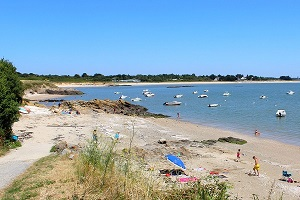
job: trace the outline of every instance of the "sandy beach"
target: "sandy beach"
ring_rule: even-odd
[[[172,153],[180,156],[187,168],[186,173],[201,179],[213,172],[217,172],[221,181],[228,181],[233,187],[230,191],[231,196],[243,199],[253,199],[253,193],[261,199],[267,198],[272,188],[271,198],[278,199],[282,194],[284,199],[295,200],[300,198],[300,165],[299,161],[300,147],[289,145],[255,136],[249,136],[239,133],[192,124],[179,119],[155,118],[143,118],[112,114],[91,112],[86,110],[80,110],[81,115],[71,114],[53,113],[47,108],[40,108],[30,105],[31,112],[21,116],[20,120],[14,124],[13,129],[15,133],[26,132],[31,132],[32,137],[23,141],[22,146],[16,150],[12,150],[8,155],[0,158],[0,176],[4,177],[8,175],[7,169],[10,165],[15,166],[19,164],[19,169],[12,178],[7,178],[5,183],[0,184],[0,189],[5,187],[13,180],[14,176],[18,175],[37,159],[50,154],[49,149],[61,139],[74,144],[83,143],[92,138],[92,133],[95,128],[99,137],[113,137],[116,132],[120,130],[120,140],[117,149],[129,148],[130,137],[133,137],[133,143],[135,147],[144,151],[144,158],[148,165],[159,173],[159,169],[171,169],[175,167],[165,160],[164,154]],[[229,136],[243,139],[248,142],[243,145],[217,142],[213,145],[204,146],[192,141],[215,140],[221,137],[229,137]],[[253,156],[257,156],[260,164],[260,176],[249,175],[253,170],[254,163]],[[281,180],[283,170],[287,170],[292,176],[294,183],[290,183]],[[236,163],[236,151],[241,148],[241,156],[240,161]],[[166,140],[166,144],[157,143],[162,138]],[[38,98],[31,95],[32,99]]]
[[[211,84],[238,84],[236,83],[243,84],[263,83],[265,84],[272,83],[300,83],[300,81],[246,81],[232,82],[228,82],[213,81],[209,82],[127,82],[107,83],[101,83],[103,82],[95,83],[55,83],[56,86],[64,88],[69,88],[78,87],[76,88],[85,87],[106,87],[110,85],[120,86],[124,85],[137,86],[158,85],[195,85],[200,84],[198,85]]]

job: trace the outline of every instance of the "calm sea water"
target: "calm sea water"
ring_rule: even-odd
[[[117,100],[122,94],[128,96],[125,100],[129,101],[134,104],[138,104],[148,108],[150,112],[168,115],[175,119],[180,112],[180,119],[198,124],[234,131],[249,135],[254,135],[255,128],[261,132],[261,137],[277,140],[286,143],[300,146],[300,83],[235,83],[233,84],[184,84],[192,87],[167,88],[172,85],[127,86],[109,87],[91,87],[75,88],[86,93],[82,96],[71,96],[64,99],[69,100],[73,100],[80,99],[84,100],[101,99],[106,99]],[[181,106],[163,106],[164,102],[175,100],[182,102]],[[278,109],[285,109],[287,113],[287,117],[278,118],[275,114]],[[156,95],[153,97],[144,97],[141,92],[145,89],[147,89]],[[133,102],[129,99],[138,97],[143,99],[139,102]],[[207,94],[208,98],[198,98],[199,94]],[[220,105],[217,107],[209,107],[206,105],[215,103]],[[285,94],[290,90],[295,91],[294,95]],[[177,94],[182,94],[183,98],[173,98]],[[222,96],[225,91],[229,92],[231,96]],[[268,97],[265,99],[260,99],[261,94]],[[198,91],[198,94],[193,94],[193,91]],[[113,94],[114,92],[121,92],[121,94]],[[208,90],[208,92],[204,93],[203,90]]]

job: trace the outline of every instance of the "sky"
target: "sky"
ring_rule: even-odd
[[[300,0],[190,0],[186,1],[178,0],[62,0],[43,1],[39,0],[10,0],[1,2],[0,23],[0,57],[10,61],[16,67],[18,72],[45,75],[73,75],[86,73],[91,76],[96,73],[106,75],[127,74],[131,75],[181,74],[212,75],[234,75],[238,74],[271,77],[289,76],[294,77],[300,76]]]

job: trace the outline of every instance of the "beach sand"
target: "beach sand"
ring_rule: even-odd
[[[224,130],[193,124],[183,121],[184,119],[150,118],[133,117],[115,114],[98,113],[82,110],[80,115],[70,114],[52,113],[46,108],[30,107],[32,112],[22,115],[19,121],[14,124],[13,129],[16,134],[21,131],[32,132],[32,137],[23,142],[21,147],[0,158],[0,176],[3,177],[10,172],[2,172],[1,168],[6,168],[18,162],[21,169],[14,176],[18,175],[34,161],[49,154],[50,148],[60,139],[72,144],[85,143],[87,139],[91,139],[93,130],[96,129],[99,137],[114,137],[115,132],[120,131],[120,141],[117,146],[118,149],[129,148],[130,139],[133,138],[133,146],[143,150],[143,156],[149,167],[153,168],[159,175],[159,169],[172,169],[176,167],[166,160],[164,155],[171,153],[180,156],[187,168],[186,174],[200,178],[207,176],[212,172],[218,172],[221,176],[220,180],[230,183],[233,187],[230,191],[231,196],[246,199],[253,199],[253,193],[261,199],[267,198],[272,189],[271,198],[278,199],[282,194],[284,199],[295,200],[300,198],[300,183],[290,183],[281,180],[283,170],[291,172],[294,180],[300,181],[300,165],[299,161],[300,147],[286,144],[258,137],[246,135],[228,130]],[[224,143],[219,142],[210,146],[204,146],[192,141],[212,140],[230,136],[243,139],[248,142],[243,145]],[[251,159],[254,155],[258,157],[260,164],[260,176],[247,175],[253,172],[254,159]],[[241,149],[241,158],[239,162],[235,162],[237,149]],[[166,140],[166,144],[159,144],[158,141],[162,138]],[[13,178],[13,177],[3,184],[2,188],[6,186]]]

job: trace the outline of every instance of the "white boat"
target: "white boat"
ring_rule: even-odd
[[[223,96],[229,96],[232,95],[228,92],[225,92],[224,91]]]
[[[147,97],[153,97],[155,94],[151,92],[148,91],[144,93],[144,96]]]
[[[122,92],[114,92],[114,94],[120,94]]]
[[[204,92],[208,92],[207,88],[205,91],[204,89]]]
[[[124,99],[128,97],[124,95],[123,95],[122,95],[118,98],[120,99]]]
[[[142,101],[142,99],[137,97],[138,98],[134,98],[130,100],[132,101],[136,101],[134,102],[141,101]]]
[[[290,90],[287,92],[287,94],[292,95],[295,93],[294,91]]]
[[[264,95],[262,95],[258,98],[262,99],[266,99],[268,97]]]
[[[180,98],[184,95],[180,94],[178,94],[173,97],[175,98]]]
[[[219,104],[208,104],[208,107],[215,107],[219,106]]]
[[[170,106],[181,105],[182,102],[174,101],[170,101],[172,102],[164,102],[163,105]]]
[[[278,109],[280,110],[277,110],[276,115],[278,117],[282,117],[286,116],[286,111],[282,109]]]
[[[209,96],[205,94],[204,94],[202,94],[197,97],[199,98],[205,98]]]
[[[193,94],[197,94],[199,92],[197,91],[193,91]]]

